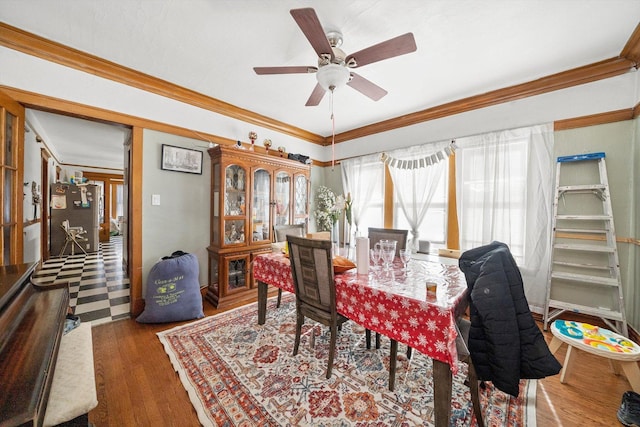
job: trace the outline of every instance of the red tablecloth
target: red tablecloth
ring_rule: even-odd
[[[453,373],[457,373],[457,352],[455,342],[457,335],[455,324],[456,316],[460,314],[458,309],[466,294],[466,282],[463,274],[456,265],[448,265],[422,260],[411,260],[408,274],[402,270],[402,265],[397,258],[392,269],[388,271],[370,271],[368,275],[357,275],[356,268],[335,276],[337,307],[340,313],[368,329],[375,331],[408,345],[432,358],[449,364]],[[294,292],[289,260],[281,254],[271,253],[257,256],[254,260],[253,271],[255,279],[291,292]],[[427,293],[426,282],[438,282],[438,289],[436,295]]]

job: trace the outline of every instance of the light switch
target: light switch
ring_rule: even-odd
[[[152,197],[152,205],[160,205],[160,195],[158,194],[153,194]]]

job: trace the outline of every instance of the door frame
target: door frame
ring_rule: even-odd
[[[4,228],[9,227],[9,254],[5,257],[5,246],[7,242],[4,238],[0,239],[0,265],[5,265],[4,259],[8,258],[7,265],[24,263],[24,235],[23,196],[24,156],[25,110],[24,106],[11,95],[0,89],[0,150],[0,160],[2,173],[0,175],[0,189],[1,200],[5,199],[3,192],[5,187],[5,172],[14,170],[16,174],[12,174],[10,209],[10,215],[7,221],[3,220],[6,216],[4,212],[4,200],[0,207],[1,228],[0,236],[4,236]],[[6,152],[5,147],[5,131],[9,125],[5,122],[8,114],[16,118],[11,129],[12,153],[12,161],[7,166],[5,159]]]
[[[111,198],[112,192],[112,185],[117,184],[124,184],[124,170],[122,174],[112,174],[84,171],[83,172],[83,177],[90,181],[100,181],[104,182],[103,192],[104,191],[103,207],[104,213],[104,222],[100,224],[101,228],[99,232],[99,241],[102,242],[109,241],[110,233],[110,225],[112,202]],[[124,155],[124,149],[123,151],[123,157]]]
[[[49,211],[48,207],[49,193],[49,160],[51,156],[49,152],[43,148],[41,150],[41,192],[42,196],[41,203],[41,248],[40,252],[41,256],[41,262],[49,258],[50,255],[49,250]]]

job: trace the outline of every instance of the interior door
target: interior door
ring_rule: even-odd
[[[8,265],[22,263],[24,257],[23,250],[23,197],[22,197],[24,134],[25,113],[24,107],[0,90],[0,198],[2,202],[0,206],[0,265]]]
[[[122,186],[124,182],[123,175],[108,174],[84,171],[83,176],[92,184],[98,185],[100,195],[99,202],[99,220],[100,224],[99,235],[100,242],[108,242],[112,230],[111,221],[114,220],[114,232],[117,227],[116,224],[121,224],[121,228],[124,228],[124,196],[125,198],[124,188],[121,187],[121,200],[118,194],[118,186]],[[118,209],[120,205],[122,209]]]
[[[90,179],[88,183],[97,185],[97,192],[99,195],[99,211],[98,216],[100,225],[99,230],[99,242],[109,242],[109,221],[110,215],[109,210],[110,204],[108,200],[109,198],[109,192],[105,191],[106,183],[104,180]]]

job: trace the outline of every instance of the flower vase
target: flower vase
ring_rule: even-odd
[[[339,226],[339,222],[337,221],[333,223],[331,231],[331,238],[333,245],[333,249],[334,255],[340,255],[340,241]]]
[[[343,241],[344,249],[346,253],[348,258],[351,258],[351,240],[352,242],[351,233],[351,224],[345,220],[343,227]]]

